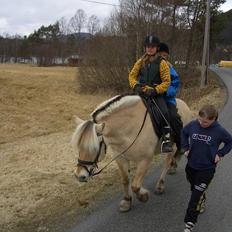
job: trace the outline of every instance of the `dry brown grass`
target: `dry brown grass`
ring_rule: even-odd
[[[72,127],[72,116],[77,114],[81,117],[86,117],[90,111],[94,109],[97,103],[102,101],[107,96],[96,96],[81,94],[81,95],[76,92],[77,86],[75,81],[76,69],[74,68],[55,67],[49,68],[41,68],[23,65],[0,65],[0,80],[1,89],[0,96],[1,109],[0,120],[0,143],[3,143],[13,141],[17,138],[22,138],[27,136],[31,137],[35,137],[62,131],[66,131]]]
[[[63,231],[54,225],[65,215],[63,222],[71,223],[75,221],[77,215],[85,212],[93,202],[108,193],[120,191],[120,185],[115,164],[87,184],[79,184],[72,174],[75,159],[70,144],[70,139],[75,126],[73,115],[77,115],[86,119],[91,111],[101,102],[110,96],[102,95],[78,94],[75,78],[76,68],[55,67],[49,68],[41,68],[25,65],[0,65],[0,193],[0,231],[9,232],[24,232]],[[218,105],[222,105],[221,89],[215,84],[203,98],[200,93],[189,99],[193,110],[206,102],[213,102]]]

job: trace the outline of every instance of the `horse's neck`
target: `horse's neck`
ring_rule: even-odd
[[[146,113],[146,109],[141,99],[137,104],[132,106],[118,111],[114,113],[109,117],[105,121],[104,135],[105,139],[108,149],[107,151],[114,157],[123,152],[127,159],[135,162],[139,161],[143,157],[147,155],[151,158],[153,156],[158,142],[158,138],[154,132],[151,121],[149,116],[145,117]]]
[[[129,107],[126,107],[118,110],[114,112],[108,117],[105,120],[105,121],[111,129],[112,128],[118,128],[117,131],[129,129],[130,128],[137,124],[139,119],[145,114],[145,108],[141,100],[139,102]]]
[[[109,116],[104,119],[105,126],[104,131],[104,135],[108,141],[112,144],[119,144],[126,143],[131,140],[131,136],[135,136],[139,129],[138,128],[141,123],[142,125],[142,122],[144,118],[146,110],[142,101],[139,101],[139,102],[127,108],[119,109],[121,110],[116,111]]]

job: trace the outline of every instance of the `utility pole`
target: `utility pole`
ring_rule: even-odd
[[[210,25],[210,0],[206,0],[206,20],[205,25],[204,42],[203,53],[202,60],[201,77],[201,79],[200,88],[204,88],[206,86],[208,79],[208,75],[209,57],[209,43]]]

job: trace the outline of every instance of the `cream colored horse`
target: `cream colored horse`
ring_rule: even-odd
[[[158,137],[154,132],[149,114],[146,115],[146,109],[140,97],[133,95],[117,96],[108,100],[97,107],[95,111],[91,115],[91,120],[84,121],[79,118],[76,119],[77,123],[77,128],[72,137],[72,144],[76,152],[79,156],[77,167],[74,174],[78,177],[79,181],[87,181],[90,176],[93,175],[98,163],[107,155],[111,155],[116,162],[120,171],[124,188],[124,195],[119,207],[121,211],[130,211],[132,195],[130,189],[130,185],[132,190],[140,201],[145,202],[149,199],[149,191],[142,186],[145,174],[146,174],[154,156],[160,152],[156,152],[159,145]],[[155,192],[162,193],[164,190],[164,183],[166,174],[172,167],[176,168],[176,158],[174,153],[166,156],[163,170],[155,188]],[[184,101],[177,99],[178,111],[182,118],[184,125],[192,119],[192,113]],[[128,171],[131,160],[136,164],[136,170],[131,184]]]

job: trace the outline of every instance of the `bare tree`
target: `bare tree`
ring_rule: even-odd
[[[110,17],[104,20],[104,22],[103,26],[101,30],[102,33],[107,35],[121,35],[126,32],[125,31],[124,29],[125,29],[122,24],[125,22],[125,18],[123,14],[121,18],[120,16],[122,15],[118,12],[116,10],[115,12],[111,12],[111,13]]]
[[[60,33],[63,35],[66,35],[70,33],[71,31],[70,27],[69,29],[69,24],[67,19],[65,18],[67,17],[63,17],[58,20],[58,21]]]
[[[88,30],[89,33],[93,35],[98,31],[99,31],[100,27],[100,21],[96,15],[91,15],[91,16],[88,20],[87,26]]]
[[[135,48],[136,54],[136,58],[137,58],[141,55],[142,51],[142,42],[145,34],[148,34],[151,28],[149,22],[151,18],[151,14],[150,16],[151,10],[149,9],[150,5],[151,4],[148,4],[146,0],[122,0],[121,3],[122,13],[124,16],[126,25],[125,30],[128,35],[132,40],[134,45],[131,45]],[[153,13],[155,12],[154,10]]]
[[[80,33],[82,29],[85,25],[86,24],[87,16],[84,10],[82,9],[78,9],[75,14],[70,20],[69,22],[70,26],[75,33]]]

